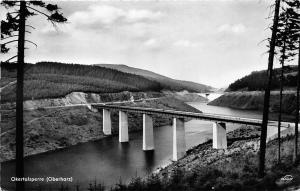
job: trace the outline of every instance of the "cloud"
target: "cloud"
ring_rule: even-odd
[[[172,46],[178,48],[189,48],[198,47],[201,45],[198,43],[192,42],[188,40],[178,40],[174,42],[173,42],[169,39],[154,38],[150,38],[143,42],[143,44],[147,49],[154,50],[161,50],[168,47],[170,48]]]
[[[154,12],[147,10],[141,10],[131,9],[133,10],[129,10],[124,16],[128,22],[136,22],[148,20],[157,20],[161,18],[162,17],[162,13],[160,12]]]
[[[246,31],[246,27],[242,24],[225,24],[218,27],[218,32],[232,33],[236,34],[240,34],[245,32]]]
[[[151,49],[154,50],[158,50],[163,48],[165,44],[164,45],[163,40],[154,38],[151,38],[143,42],[143,45],[147,48],[151,50]]]
[[[179,40],[175,42],[174,41],[173,45],[179,47],[194,47],[198,46],[198,44],[190,41],[188,40]]]
[[[154,46],[159,44],[157,39],[152,38],[150,39],[149,39],[146,41],[144,43],[145,46]]]
[[[169,47],[167,42],[166,39],[154,38],[149,38],[149,39],[144,41],[142,44],[143,44],[145,49],[151,52],[161,52],[165,50]]]
[[[157,12],[144,9],[124,9],[112,6],[106,5],[99,5],[95,6],[89,6],[87,11],[78,11],[72,14],[69,18],[70,22],[77,26],[82,27],[86,26],[94,28],[99,27],[99,28],[118,23],[119,24],[132,24],[140,22],[146,22],[155,21],[162,17],[162,12]]]

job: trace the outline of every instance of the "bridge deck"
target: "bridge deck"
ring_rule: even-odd
[[[253,119],[247,118],[237,117],[222,115],[213,114],[199,113],[182,111],[172,110],[161,109],[155,108],[135,107],[123,106],[116,105],[96,104],[91,105],[95,108],[100,109],[104,109],[119,110],[127,112],[141,113],[150,114],[155,114],[166,115],[179,118],[183,118],[196,119],[209,121],[224,122],[229,123],[244,124],[249,125],[260,126],[262,122],[262,120],[258,119]],[[275,125],[276,121],[270,121],[269,124],[274,125]]]

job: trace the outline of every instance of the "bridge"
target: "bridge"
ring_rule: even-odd
[[[201,113],[172,110],[152,108],[138,107],[134,107],[115,105],[101,104],[93,104],[89,105],[90,109],[102,110],[103,114],[103,133],[106,135],[111,135],[111,130],[112,126],[111,119],[111,111],[114,110],[119,111],[119,142],[129,142],[128,121],[128,113],[139,113],[143,115],[143,150],[146,151],[150,150],[154,150],[153,122],[152,115],[158,115],[172,117],[173,121],[172,128],[173,126],[173,160],[176,161],[180,158],[185,154],[185,119],[194,119],[208,121],[213,121],[213,148],[218,149],[227,149],[226,127],[226,123],[242,124],[249,125],[257,126],[261,126],[263,120],[257,119],[253,119],[222,115],[215,114]],[[277,126],[279,122],[273,121],[269,121],[269,126]],[[282,125],[283,126],[289,127],[291,123],[283,122]]]

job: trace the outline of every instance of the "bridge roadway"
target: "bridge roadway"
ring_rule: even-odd
[[[262,120],[258,119],[254,119],[237,117],[225,115],[212,114],[181,111],[174,110],[170,110],[154,108],[138,107],[124,106],[108,104],[102,104],[98,103],[88,105],[89,108],[95,111],[103,110],[103,133],[106,135],[111,135],[112,131],[111,110],[115,110],[119,111],[119,142],[129,142],[128,113],[139,113],[143,115],[143,150],[146,151],[150,150],[154,150],[153,121],[152,115],[162,115],[174,118],[173,119],[172,129],[173,139],[173,160],[175,161],[184,156],[186,148],[185,145],[185,119],[195,119],[200,120],[211,121],[212,123],[213,137],[212,135],[213,148],[218,149],[227,149],[226,123],[244,124],[246,125],[261,126]],[[268,126],[273,126],[277,127],[278,122],[274,121],[269,121]],[[283,122],[282,125],[284,127],[290,127],[293,125],[291,123]]]
[[[195,119],[209,121],[219,122],[230,123],[241,124],[257,126],[261,126],[263,120],[259,119],[247,118],[231,116],[227,115],[216,114],[204,113],[188,112],[184,111],[170,110],[154,108],[138,107],[122,106],[118,105],[100,104],[92,104],[93,107],[99,109],[104,109],[117,110],[127,112],[129,112],[147,114],[155,114],[166,115],[172,117],[180,118]],[[269,121],[268,126],[277,126],[279,122],[275,121]],[[282,122],[282,126],[285,127],[289,127],[293,124],[286,122]]]

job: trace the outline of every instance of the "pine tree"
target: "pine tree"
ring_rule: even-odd
[[[272,29],[271,27],[272,32],[269,49],[270,48],[269,52],[268,65],[268,70],[267,72],[268,78],[267,82],[265,86],[264,105],[263,110],[263,118],[261,130],[260,145],[259,166],[259,176],[261,177],[264,175],[265,165],[266,140],[267,136],[268,118],[269,113],[270,97],[271,84],[273,76],[273,64],[275,52],[276,41],[276,37],[278,30],[279,18],[280,6],[281,2],[280,0],[276,0],[275,7],[275,9]]]
[[[11,49],[7,46],[14,43],[17,43],[17,54],[4,62],[8,62],[17,57],[17,78],[16,101],[16,177],[24,177],[24,162],[23,123],[23,98],[24,76],[24,61],[25,43],[30,43],[36,45],[35,43],[25,38],[25,33],[31,33],[25,29],[29,27],[34,29],[34,27],[30,25],[26,24],[27,18],[37,15],[43,15],[53,24],[66,22],[67,20],[62,14],[59,10],[60,9],[57,5],[53,4],[44,3],[43,1],[13,1],[5,0],[0,3],[9,11],[6,16],[6,20],[1,20],[1,41],[6,41],[3,43],[1,43],[1,53],[6,53]],[[24,191],[24,182],[20,181],[21,182],[16,181],[16,191]]]
[[[290,8],[290,10],[291,18],[289,19],[293,27],[291,31],[292,35],[291,34],[292,41],[297,42],[298,50],[298,70],[297,89],[296,103],[295,122],[295,135],[294,150],[294,154],[293,156],[294,162],[297,160],[298,156],[298,130],[299,118],[300,100],[299,102],[300,96],[300,0],[286,0],[286,2]]]
[[[283,6],[282,11],[279,17],[278,32],[276,39],[276,45],[278,49],[279,59],[281,65],[280,84],[280,98],[279,105],[278,126],[278,163],[280,163],[280,151],[281,147],[280,143],[281,135],[281,130],[282,110],[283,87],[284,81],[284,71],[290,68],[285,66],[285,61],[290,61],[294,59],[296,47],[294,39],[291,32],[294,28],[294,24],[290,20],[293,16],[293,12],[291,8],[285,4]]]

